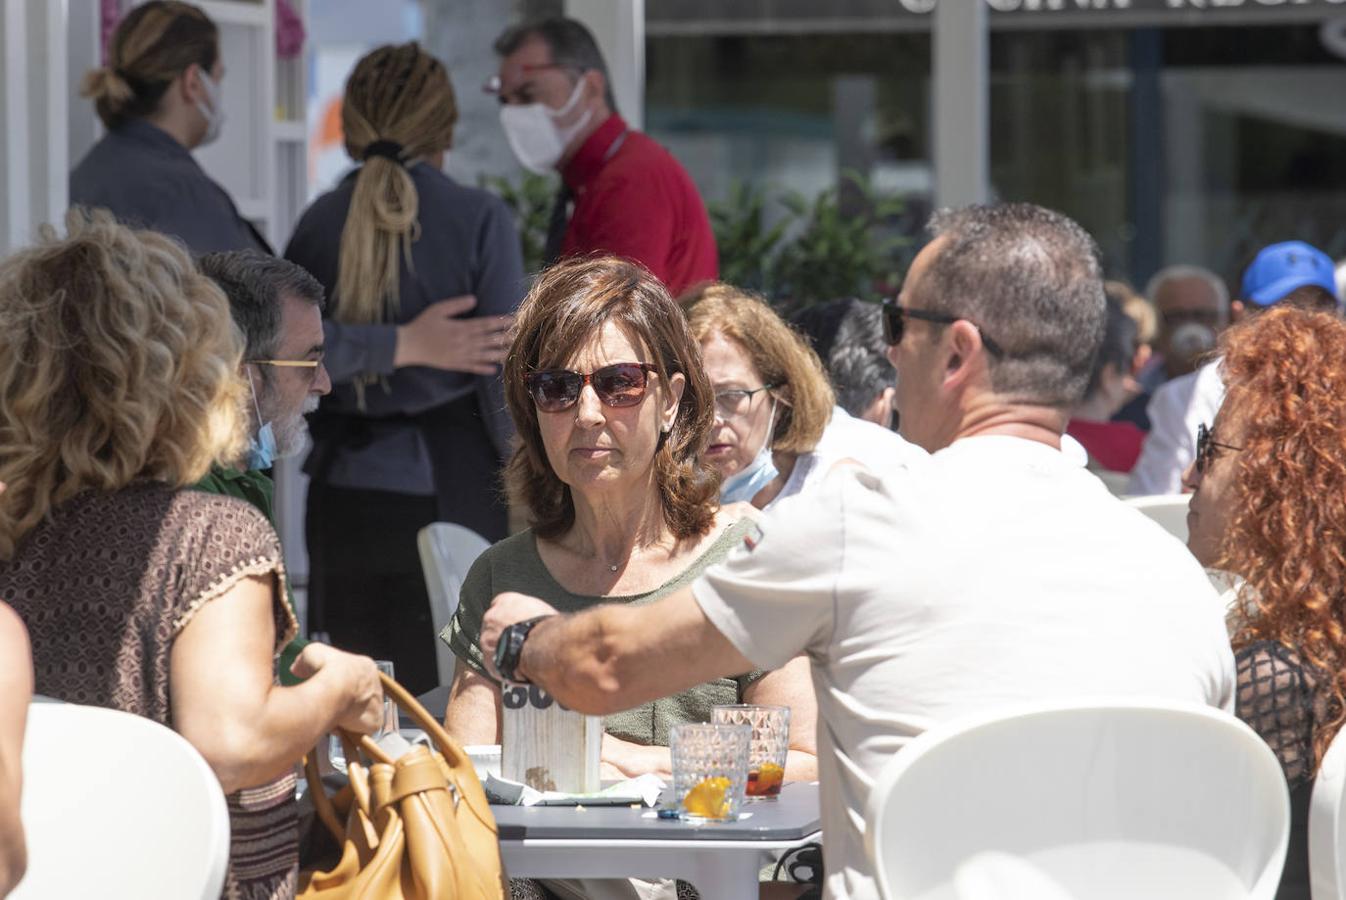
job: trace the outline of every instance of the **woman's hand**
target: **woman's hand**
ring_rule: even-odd
[[[477,305],[476,297],[465,295],[436,302],[427,307],[407,324],[398,326],[394,358],[394,367],[421,366],[481,375],[493,375],[504,359],[509,345],[509,331],[513,321],[512,316],[493,316],[462,319],[457,318]]]
[[[335,725],[355,733],[373,734],[383,726],[383,691],[377,667],[371,658],[345,652],[321,643],[310,643],[303,648],[291,667],[292,673],[303,680],[322,672],[332,679],[344,698],[346,704],[338,713]]]
[[[600,759],[604,767],[604,778],[614,777],[619,781],[649,773],[671,780],[671,753],[668,747],[642,745],[620,739],[605,733],[602,740]]]

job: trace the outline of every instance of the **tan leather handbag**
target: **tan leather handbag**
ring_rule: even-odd
[[[314,753],[306,761],[306,775],[317,815],[342,847],[342,856],[333,870],[301,873],[299,897],[338,900],[500,900],[506,895],[495,822],[469,757],[406,690],[386,676],[381,676],[385,694],[411,715],[433,740],[437,752],[418,745],[394,762],[371,738],[342,732],[350,784],[333,799],[327,795],[320,780]],[[361,754],[373,762],[369,766],[360,761]]]

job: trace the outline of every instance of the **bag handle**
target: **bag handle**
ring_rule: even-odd
[[[379,676],[385,697],[402,709],[426,732],[450,766],[457,768],[471,763],[459,746],[447,733],[439,722],[402,685],[380,671]],[[317,747],[305,757],[305,775],[317,815],[339,843],[345,838],[344,829],[337,816],[335,808],[322,783],[317,764]],[[333,730],[342,741],[347,760],[354,760],[357,756],[356,747],[374,762],[391,765],[395,761],[368,735],[358,735],[340,727]]]

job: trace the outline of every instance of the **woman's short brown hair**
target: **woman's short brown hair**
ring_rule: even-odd
[[[767,384],[777,385],[771,391],[781,402],[771,441],[772,450],[794,454],[809,452],[816,447],[832,414],[835,396],[822,364],[806,339],[782,319],[762,297],[723,283],[714,282],[698,286],[682,296],[681,302],[696,341],[703,343],[717,333],[743,348]]]
[[[525,375],[534,371],[565,366],[609,321],[617,325],[632,343],[649,351],[661,385],[674,373],[683,373],[686,383],[671,430],[661,436],[655,458],[656,475],[666,523],[678,539],[708,533],[718,506],[718,475],[702,461],[713,423],[713,394],[702,365],[699,349],[678,306],[660,281],[640,264],[610,256],[562,262],[543,273],[518,310],[515,335],[504,368],[506,397],[520,440],[504,474],[510,498],[528,510],[531,526],[538,536],[552,539],[568,531],[575,521],[572,493],[551,468],[541,437],[536,408],[525,385]]]
[[[197,483],[213,465],[232,464],[242,452],[245,438],[245,383],[238,377],[244,346],[222,290],[196,268],[186,250],[171,237],[120,225],[106,211],[67,213],[68,236],[60,239],[48,225],[39,243],[0,262],[0,481],[8,485],[0,497],[0,559],[10,558],[18,541],[54,507],[84,490],[116,491],[139,479],[152,479],[178,487]]]

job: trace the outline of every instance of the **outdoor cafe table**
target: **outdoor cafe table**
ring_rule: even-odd
[[[819,795],[817,783],[786,783],[777,801],[746,802],[742,811],[752,815],[735,823],[694,825],[680,821],[654,818],[650,809],[623,807],[551,807],[491,806],[498,826],[503,863],[509,876],[539,878],[678,878],[698,888],[702,897],[718,900],[756,900],[764,851],[782,850],[820,839]]]

